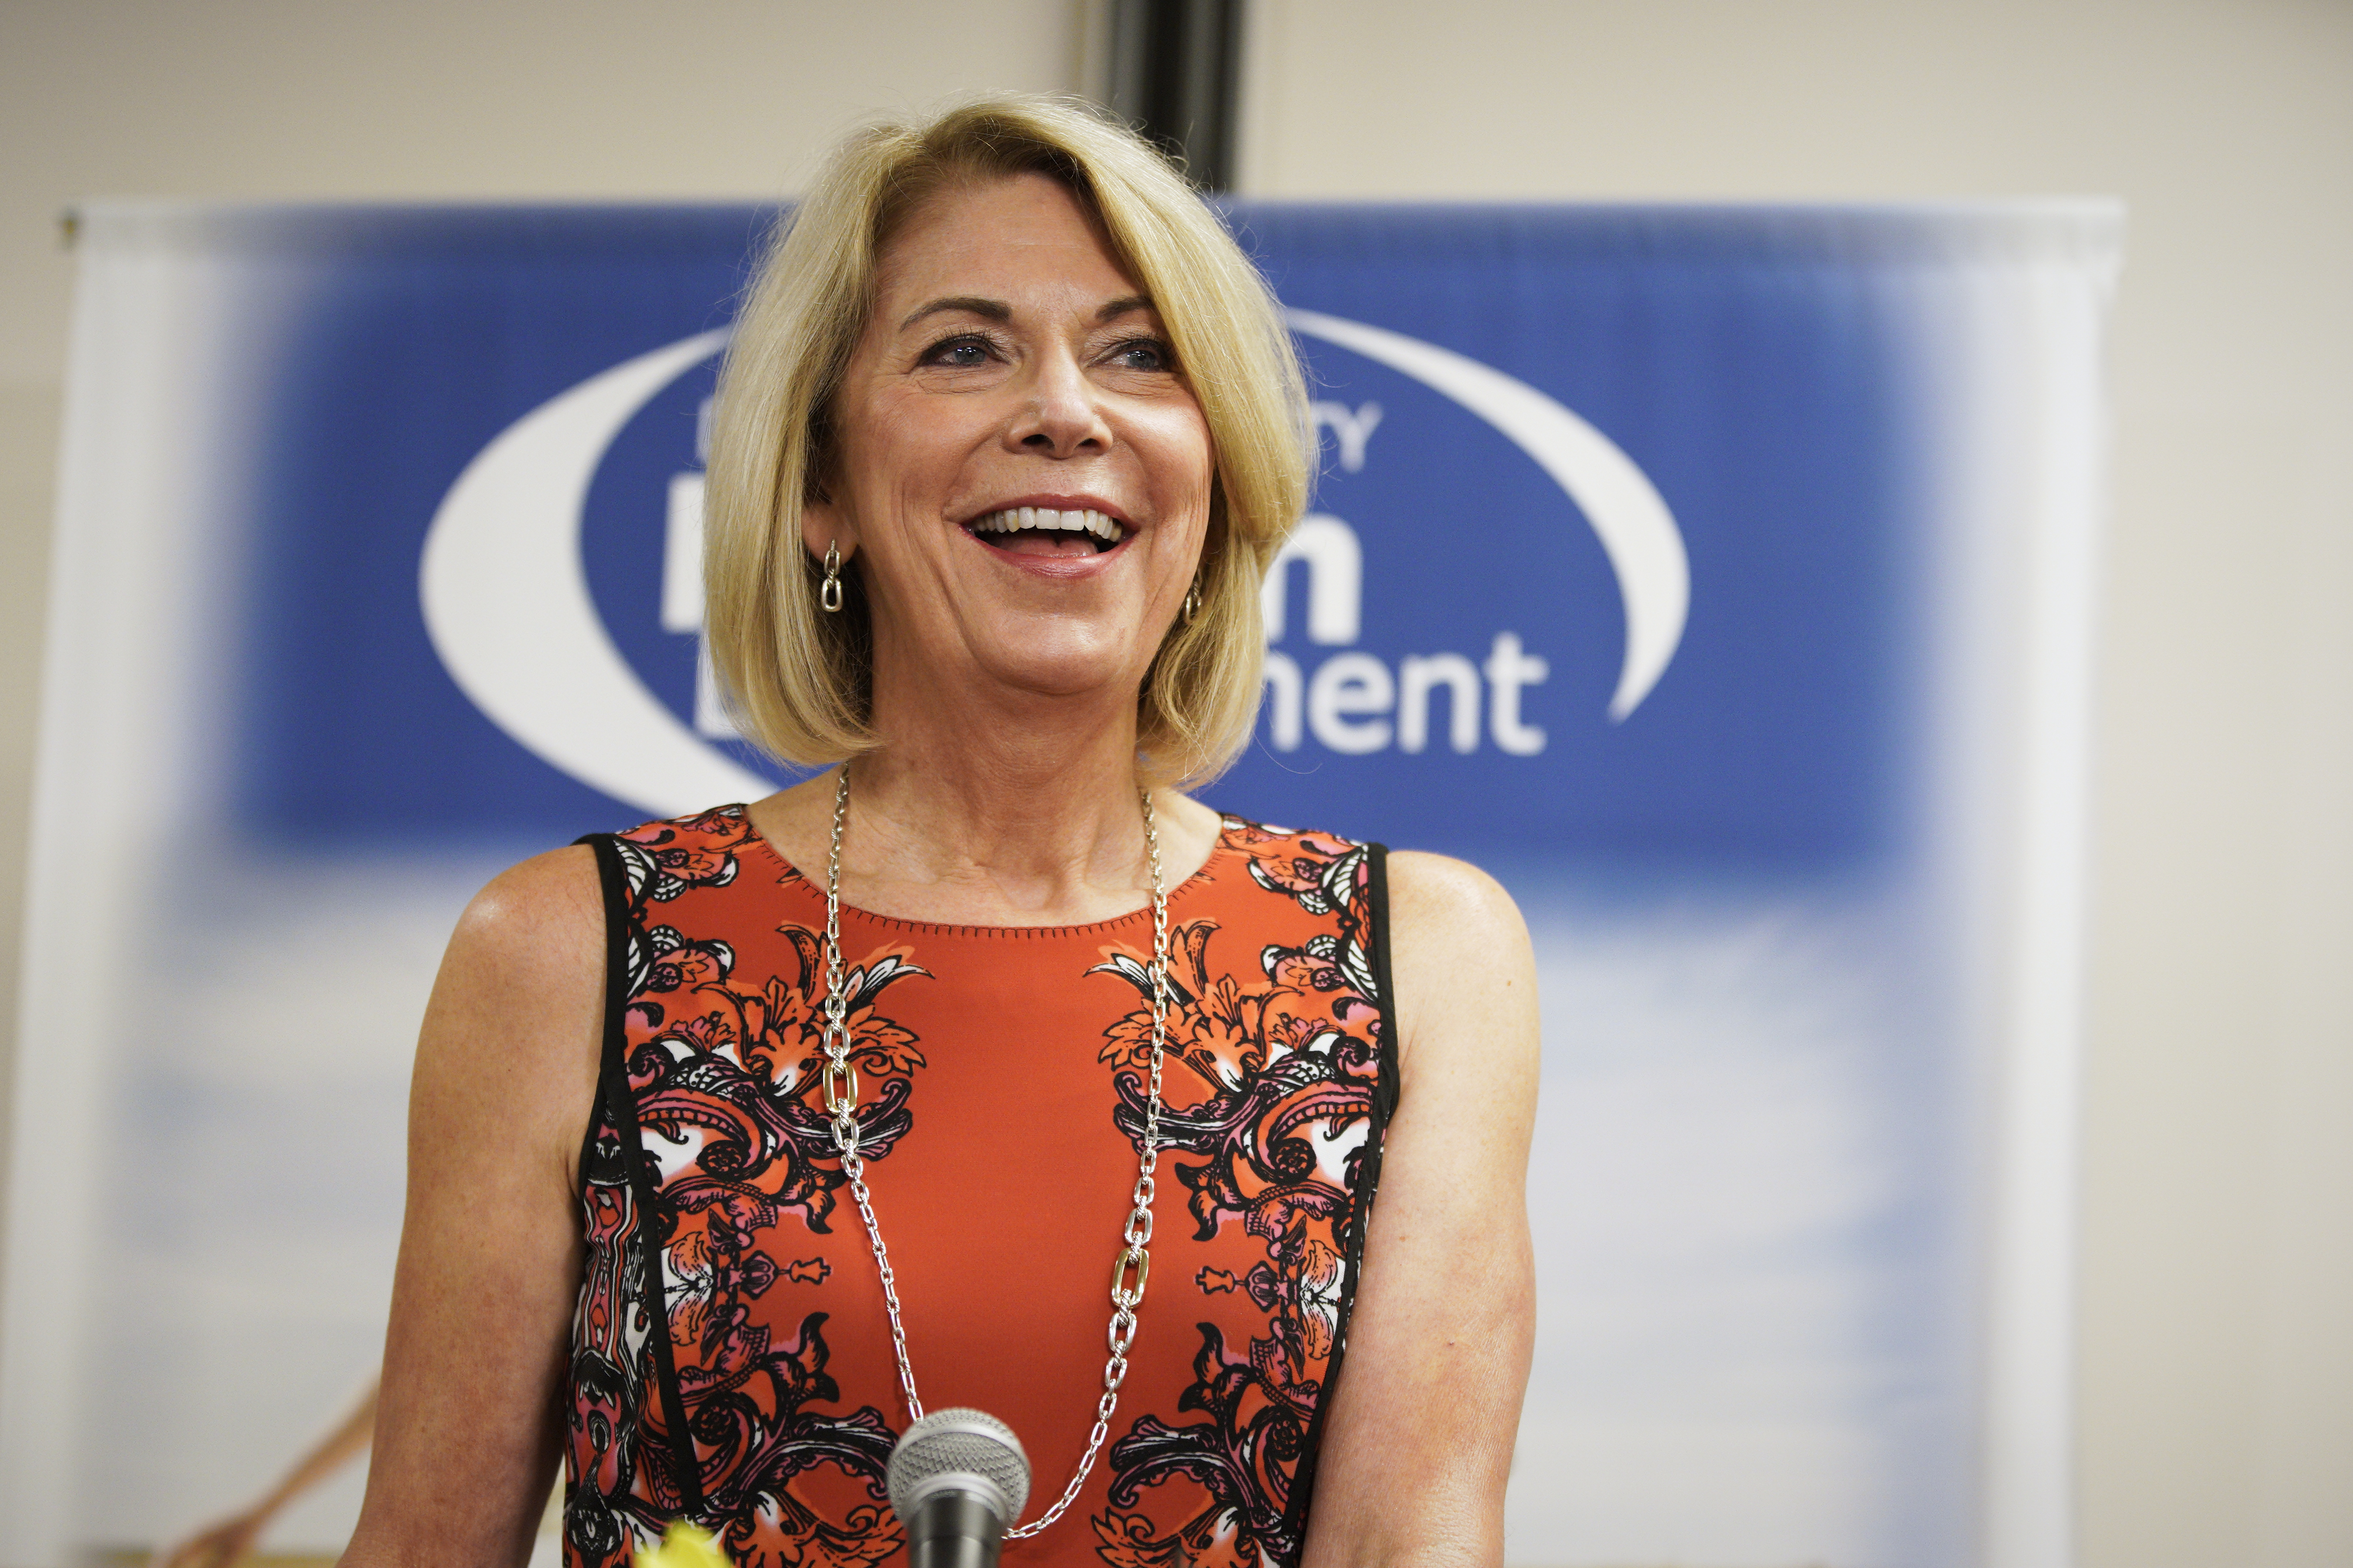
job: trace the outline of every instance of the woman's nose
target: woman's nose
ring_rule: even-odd
[[[1028,395],[1007,429],[1009,443],[1035,455],[1068,457],[1109,449],[1113,436],[1098,402],[1098,392],[1071,356],[1055,353],[1038,360],[1027,388]]]

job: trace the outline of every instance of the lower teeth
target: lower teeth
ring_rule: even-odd
[[[993,531],[979,534],[985,541],[1001,546],[1008,546],[1015,540],[1025,537],[1057,539],[1072,536],[1066,531],[1021,530],[1008,532]],[[1090,532],[1082,531],[1074,535],[1090,544],[1098,554],[1112,548],[1112,542]]]

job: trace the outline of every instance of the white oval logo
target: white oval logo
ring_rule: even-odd
[[[701,333],[623,363],[561,394],[502,431],[466,467],[436,511],[420,560],[420,598],[427,633],[447,670],[470,700],[520,744],[573,778],[658,816],[682,816],[719,802],[758,799],[774,786],[697,734],[652,693],[622,657],[595,610],[581,552],[583,513],[591,481],[609,446],[632,417],[672,382],[724,347],[725,331]],[[1620,585],[1628,634],[1609,718],[1623,720],[1653,689],[1680,643],[1688,608],[1688,563],[1680,532],[1657,489],[1619,447],[1554,398],[1480,362],[1400,333],[1312,311],[1288,312],[1293,330],[1349,350],[1427,384],[1494,426],[1557,483],[1593,527]]]

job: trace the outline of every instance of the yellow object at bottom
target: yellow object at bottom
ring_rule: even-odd
[[[732,1568],[714,1534],[681,1520],[670,1526],[659,1546],[638,1548],[633,1558],[634,1568]]]

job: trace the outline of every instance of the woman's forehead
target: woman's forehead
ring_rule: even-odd
[[[947,186],[921,203],[898,227],[877,259],[877,326],[896,331],[910,311],[920,311],[929,300],[956,299],[995,300],[1015,309],[1067,307],[1092,316],[1104,301],[1143,292],[1114,256],[1101,226],[1066,186],[1044,174],[1028,174]]]

